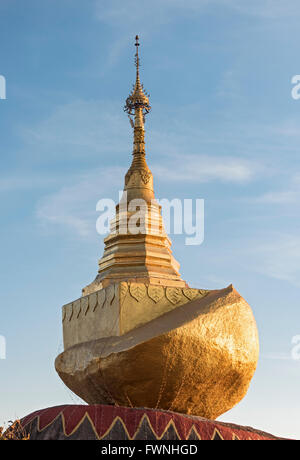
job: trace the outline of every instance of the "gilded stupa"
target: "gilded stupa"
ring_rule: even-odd
[[[132,163],[125,177],[124,192],[120,203],[116,209],[116,217],[111,224],[111,234],[104,240],[105,246],[103,257],[99,262],[99,272],[94,282],[82,291],[86,294],[104,287],[121,281],[146,283],[153,285],[172,286],[180,288],[187,286],[178,273],[179,264],[172,255],[170,247],[171,242],[164,230],[160,208],[155,199],[153,184],[153,176],[147,164],[145,156],[145,130],[144,126],[145,116],[151,109],[149,102],[149,97],[146,93],[140,81],[139,69],[138,38],[136,38],[136,81],[132,91],[126,101],[124,109],[129,116],[134,135],[133,144]],[[130,228],[130,219],[134,219],[137,204],[141,204],[140,215],[141,220],[138,234],[134,234],[134,228]],[[131,227],[135,227],[135,220]],[[130,213],[130,207],[134,208]]]
[[[124,192],[112,221],[109,235],[104,240],[104,254],[100,260],[98,273],[94,281],[83,289],[81,297],[62,307],[64,350],[56,359],[55,366],[60,377],[69,388],[89,404],[101,404],[171,410],[184,414],[191,414],[213,419],[230,409],[242,399],[247,391],[257,365],[259,344],[256,325],[251,308],[232,286],[220,290],[192,289],[179,275],[179,265],[171,253],[171,242],[164,229],[160,207],[155,199],[152,174],[146,162],[145,147],[145,118],[151,109],[148,96],[140,81],[139,40],[136,36],[136,80],[132,91],[126,101],[125,108],[133,129],[133,159],[125,178]],[[136,211],[137,203],[140,211],[137,220]]]

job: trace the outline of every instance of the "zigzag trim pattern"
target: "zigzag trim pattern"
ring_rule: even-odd
[[[169,420],[160,437],[155,431],[146,413],[143,415],[133,436],[131,436],[123,420],[120,416],[116,416],[115,418],[107,430],[100,436],[96,429],[93,421],[88,413],[85,414],[70,433],[67,433],[66,427],[66,423],[65,418],[63,412],[60,412],[50,423],[45,426],[41,428],[40,425],[40,416],[36,416],[36,417],[25,424],[24,427],[25,429],[31,422],[37,421],[37,428],[38,432],[42,432],[55,422],[57,419],[61,418],[62,422],[63,430],[65,437],[69,437],[73,435],[79,428],[83,424],[85,419],[88,420],[98,440],[104,439],[113,429],[118,421],[120,422],[129,440],[134,440],[140,429],[144,421],[146,421],[153,434],[157,440],[161,440],[170,427],[173,428],[179,440],[182,439],[179,434],[175,424],[173,420]],[[197,436],[200,441],[201,437],[194,425],[193,424],[188,433],[187,440],[193,430]],[[223,439],[222,435],[215,429],[213,438],[216,432]]]
[[[146,427],[156,440],[160,440],[166,435],[168,435],[169,430],[173,430],[178,440],[187,440],[193,434],[200,440],[243,440],[276,439],[276,437],[263,432],[246,427],[241,427],[203,419],[188,416],[165,411],[146,409],[133,409],[110,406],[77,406],[65,406],[55,407],[34,412],[21,420],[23,427],[29,429],[35,422],[38,433],[45,432],[55,421],[61,420],[64,437],[68,438],[76,433],[85,420],[88,420],[97,440],[105,439],[112,432],[117,429],[116,424],[120,423],[128,440],[133,440],[139,435],[143,426]],[[112,415],[116,410],[120,413],[114,416],[109,424],[103,423],[106,427],[103,431],[99,432],[99,422],[105,411],[107,412],[110,407],[112,411]],[[163,416],[163,425],[159,428],[155,429],[147,413],[152,416]],[[46,423],[41,421],[41,417],[52,413],[54,413],[52,418]],[[75,422],[78,415],[80,416],[78,422],[70,430],[71,419]],[[91,407],[96,420],[88,411]],[[131,424],[129,420],[125,421],[129,413],[131,417]],[[136,423],[133,423],[132,415],[135,417]],[[84,410],[81,416],[78,414]],[[68,415],[64,413],[70,411]],[[66,421],[66,415],[69,420]]]

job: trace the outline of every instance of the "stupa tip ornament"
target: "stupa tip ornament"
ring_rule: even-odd
[[[95,280],[82,290],[82,297],[62,307],[64,350],[56,359],[55,366],[60,377],[70,389],[89,404],[102,404],[170,410],[214,419],[237,404],[245,395],[256,368],[259,349],[257,329],[251,308],[232,286],[220,290],[192,289],[179,275],[179,265],[172,255],[171,242],[164,229],[160,207],[155,199],[152,174],[146,162],[145,145],[145,116],[151,109],[149,99],[140,81],[139,39],[136,35],[135,47],[136,82],[126,102],[124,109],[130,117],[133,133],[133,156],[131,165],[125,176],[124,192],[111,223],[110,233],[104,240],[104,253],[99,262],[99,269]],[[129,204],[136,199],[143,199],[144,224],[138,233],[130,232],[130,220],[133,214]]]
[[[143,87],[143,83],[141,85],[139,72],[140,60],[138,52],[139,42],[139,38],[136,34],[136,40],[135,44],[136,48],[135,62],[136,68],[136,81],[132,91],[126,100],[126,105],[125,103],[124,110],[130,115],[134,115],[138,108],[142,113],[143,117],[143,121],[145,121],[144,117],[151,109],[149,102],[149,94],[147,94]]]

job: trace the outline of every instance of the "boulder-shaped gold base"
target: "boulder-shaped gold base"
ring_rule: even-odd
[[[89,404],[114,404],[123,406],[157,408],[201,416],[210,419],[214,419],[237,404],[245,395],[256,368],[259,347],[256,324],[250,307],[231,285],[224,290],[210,291],[205,297],[196,299],[172,310],[155,319],[120,336],[108,337],[74,345],[58,356],[55,363],[57,372],[68,387]]]

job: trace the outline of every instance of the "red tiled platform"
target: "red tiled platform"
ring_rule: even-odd
[[[252,428],[209,420],[199,417],[184,415],[172,412],[152,409],[118,407],[105,405],[63,405],[35,411],[21,420],[22,425],[30,435],[30,440],[97,440],[184,440],[266,440],[279,439],[272,435]]]

